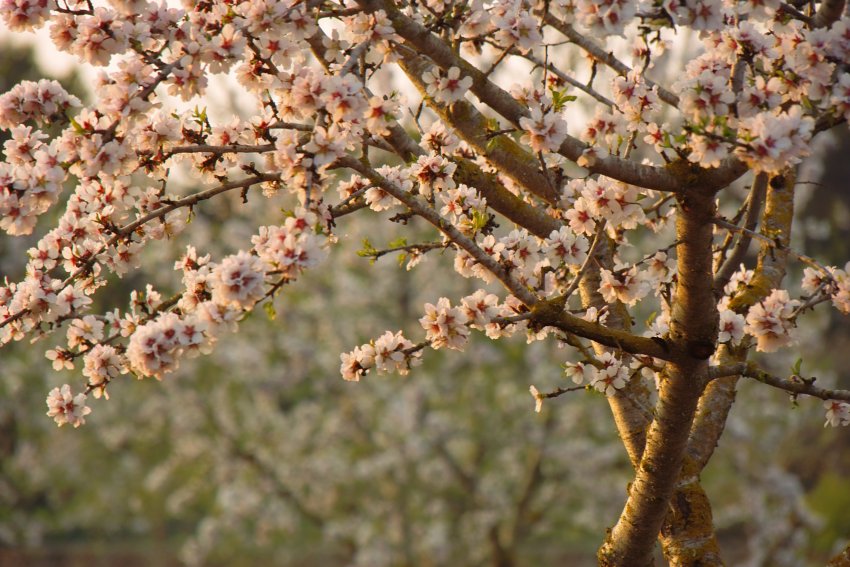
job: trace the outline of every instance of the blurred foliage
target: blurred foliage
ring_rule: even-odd
[[[840,475],[833,472],[829,472],[820,477],[817,484],[807,497],[812,508],[824,521],[824,527],[813,539],[812,544],[820,551],[827,553],[834,553],[835,542],[847,537],[850,532],[850,516],[847,512],[850,508],[850,490],[848,490],[848,477],[845,473]]]

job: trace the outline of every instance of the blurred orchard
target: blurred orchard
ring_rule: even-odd
[[[840,138],[850,117],[850,8],[841,0],[779,2],[775,0],[328,1],[216,0],[195,2],[0,0],[5,34],[40,38],[79,61],[83,73],[63,82],[35,76],[28,55],[8,47],[0,60],[17,82],[0,95],[4,161],[0,165],[0,393],[0,543],[15,549],[60,540],[157,538],[166,556],[194,565],[311,564],[379,566],[592,564],[605,566],[850,565],[846,430],[821,427],[850,425],[846,356],[850,289],[846,178],[832,191],[825,180],[842,169]]]

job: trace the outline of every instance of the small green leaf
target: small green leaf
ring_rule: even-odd
[[[277,315],[276,310],[272,301],[268,301],[263,304],[263,308],[269,320],[274,321]]]
[[[85,129],[72,117],[69,120],[76,134],[81,134],[85,133]]]
[[[475,209],[472,209],[472,218],[473,226],[476,231],[479,231],[485,228],[489,220],[489,216],[485,213]]]
[[[357,255],[361,257],[374,257],[378,251],[371,243],[368,238],[363,238],[363,248],[357,251]]]
[[[574,95],[569,95],[565,94],[565,91],[559,91],[554,89],[550,89],[553,101],[553,109],[557,112],[561,112],[567,103],[575,101],[578,98]]]

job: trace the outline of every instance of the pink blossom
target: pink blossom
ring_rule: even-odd
[[[629,377],[628,367],[624,365],[616,356],[609,352],[605,352],[598,359],[602,364],[602,368],[594,368],[594,374],[590,381],[591,385],[598,391],[603,393],[609,397],[615,395],[617,391],[625,387]]]
[[[832,400],[826,400],[823,405],[826,409],[826,421],[824,426],[845,426],[850,425],[850,404],[843,402]]]
[[[535,152],[548,151],[557,151],[567,135],[567,129],[566,122],[557,114],[553,112],[543,112],[539,107],[531,108],[530,116],[521,118],[520,125],[525,132],[523,139]]]
[[[772,352],[789,345],[794,341],[791,334],[794,324],[789,318],[799,304],[798,300],[791,300],[786,290],[773,290],[770,295],[761,302],[751,307],[746,317],[746,324],[744,331],[757,339],[757,350],[763,352]]]
[[[612,271],[604,269],[600,270],[601,281],[599,291],[606,302],[611,303],[619,301],[631,306],[635,304],[648,294],[649,290],[642,276],[638,271],[636,266],[632,266],[631,268]]]
[[[720,311],[718,343],[727,343],[738,344],[743,337],[744,333],[745,320],[744,316],[727,309]]]
[[[430,342],[432,348],[437,349],[444,347],[457,350],[463,350],[469,334],[469,330],[467,326],[468,318],[465,312],[459,308],[453,308],[447,298],[443,297],[438,300],[436,305],[429,303],[425,303],[425,315],[418,320],[426,332],[426,337]]]
[[[236,254],[225,258],[213,271],[211,276],[212,298],[214,302],[245,309],[252,307],[264,294],[264,283],[266,269],[261,259],[244,251],[240,251]]]
[[[91,408],[86,406],[87,395],[82,392],[74,396],[69,385],[65,384],[61,388],[54,388],[48,395],[46,402],[49,409],[47,415],[53,418],[59,427],[67,423],[76,428],[85,423],[85,416],[91,413]]]
[[[460,69],[456,67],[452,67],[444,75],[442,71],[435,67],[424,74],[423,78],[428,96],[432,97],[436,101],[440,103],[449,104],[462,100],[465,94],[471,87],[473,81],[471,77],[460,77]]]

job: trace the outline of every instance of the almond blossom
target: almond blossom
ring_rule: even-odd
[[[468,76],[461,77],[461,70],[457,67],[451,67],[445,74],[441,71],[435,68],[425,73],[423,79],[426,86],[427,94],[432,97],[438,102],[446,104],[450,104],[462,100],[472,85],[473,79]]]
[[[536,107],[532,109],[529,117],[523,117],[520,121],[520,125],[526,133],[522,140],[536,152],[557,150],[567,135],[567,128],[566,123],[560,116],[553,112],[544,112],[541,108]]]
[[[58,426],[69,424],[76,428],[85,423],[85,416],[91,413],[91,408],[86,406],[87,397],[85,393],[80,393],[73,395],[71,388],[68,384],[64,384],[61,388],[54,388],[49,394],[47,398],[48,416],[53,418]]]
[[[610,352],[605,352],[599,357],[602,367],[596,368],[590,381],[593,388],[609,397],[615,395],[617,391],[623,388],[626,384],[629,377],[629,367],[625,365]]]
[[[826,421],[824,426],[845,426],[850,425],[850,404],[845,402],[831,401],[827,401],[823,403],[826,410]]]
[[[799,305],[799,301],[790,299],[787,290],[774,290],[766,299],[751,308],[746,317],[746,325],[743,330],[757,339],[757,350],[764,352],[773,352],[792,343],[793,339],[791,332],[794,326],[790,318],[795,308]]]
[[[264,285],[265,269],[260,258],[243,251],[241,251],[235,255],[225,258],[213,271],[211,275],[212,299],[217,303],[243,308],[249,308],[261,298],[265,291]]]
[[[436,304],[425,303],[425,315],[419,319],[420,324],[426,331],[426,338],[434,349],[445,348],[457,350],[463,350],[469,335],[469,330],[467,326],[468,318],[465,312],[461,309],[450,305],[448,298],[441,297]]]
[[[720,311],[719,334],[717,339],[719,343],[727,343],[738,344],[743,337],[745,329],[745,317],[727,309]]]

